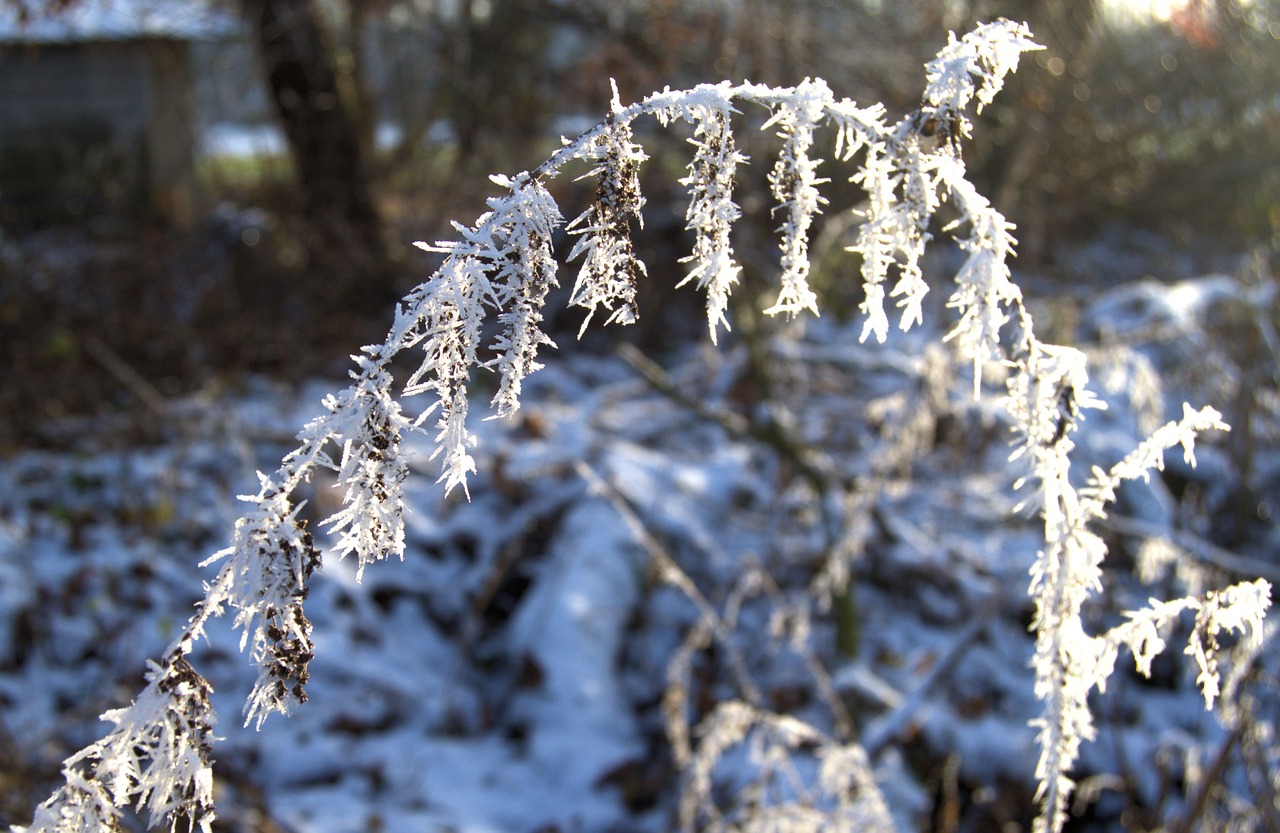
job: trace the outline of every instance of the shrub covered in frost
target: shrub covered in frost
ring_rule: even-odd
[[[1040,340],[1007,263],[1014,249],[1013,227],[967,179],[960,145],[971,129],[970,113],[991,102],[1022,53],[1037,48],[1025,27],[1000,20],[951,41],[926,68],[926,87],[918,109],[894,121],[881,105],[861,106],[835,95],[821,79],[786,88],[726,83],[658,93],[626,107],[615,97],[608,118],[559,149],[536,170],[492,179],[504,191],[471,226],[456,224],[457,239],[419,246],[444,256],[438,270],[400,302],[385,342],[362,348],[348,389],[325,399],[327,413],[302,428],[298,445],[246,500],[231,546],[207,560],[221,566],[196,614],[149,674],[147,686],[131,706],[104,715],[116,728],[64,762],[65,784],[38,808],[29,831],[115,829],[130,805],[147,812],[150,823],[209,830],[213,819],[210,685],[187,660],[210,618],[230,608],[259,676],[246,702],[246,724],[303,704],[314,647],[303,603],[321,556],[299,516],[298,488],[321,469],[335,474],[344,505],[323,523],[336,535],[336,555],[357,558],[357,575],[373,562],[405,554],[403,484],[409,472],[403,446],[408,432],[428,432],[445,490],[464,489],[475,468],[470,389],[473,373],[487,367],[500,379],[491,403],[498,418],[517,412],[524,382],[552,341],[541,328],[546,301],[559,280],[551,239],[563,227],[576,237],[570,258],[580,263],[569,302],[610,323],[634,322],[638,281],[650,279],[632,244],[632,230],[644,217],[639,171],[648,157],[631,126],[642,117],[691,126],[687,221],[694,240],[684,280],[705,293],[710,339],[731,326],[727,307],[741,271],[729,238],[741,211],[735,200],[735,170],[749,161],[736,150],[734,130],[746,109],[762,108],[781,145],[768,178],[779,224],[780,282],[768,315],[818,314],[820,301],[809,285],[809,235],[823,204],[820,143],[833,136],[832,156],[857,166],[852,180],[865,194],[855,244],[865,293],[863,339],[885,340],[893,318],[904,331],[923,321],[927,285],[921,264],[935,215],[945,203],[954,218],[944,226],[966,255],[948,302],[958,319],[945,339],[973,373],[976,397],[997,385],[1015,433],[1015,455],[1025,461],[1025,496],[1043,518],[1044,545],[1032,571],[1035,692],[1042,704],[1036,774],[1042,811],[1036,830],[1057,833],[1065,823],[1073,762],[1094,732],[1087,696],[1105,685],[1125,647],[1145,674],[1175,617],[1194,612],[1189,647],[1207,707],[1220,698],[1219,634],[1234,631],[1257,643],[1271,588],[1262,580],[1173,601],[1155,601],[1110,630],[1091,634],[1080,615],[1087,598],[1102,590],[1100,566],[1107,549],[1089,523],[1104,517],[1121,481],[1147,477],[1177,445],[1190,461],[1197,433],[1226,427],[1214,409],[1186,407],[1182,418],[1162,427],[1110,471],[1097,470],[1083,485],[1072,473],[1073,438],[1083,411],[1103,405],[1090,391],[1084,353]],[[681,658],[726,634],[726,618],[659,556],[668,580],[686,591],[704,615],[673,662],[668,707],[673,756],[684,774],[680,821],[688,829],[820,830],[836,824],[871,830],[893,825],[863,746],[765,708],[744,675],[743,699],[719,703],[694,732],[681,723]],[[596,185],[590,206],[567,225],[546,183],[574,161],[586,161]],[[729,810],[718,807],[710,779],[721,758],[746,743],[758,772]],[[392,360],[416,351],[418,367],[402,384],[393,379]],[[421,394],[430,401],[417,419],[406,418],[396,397]],[[796,749],[816,750],[817,769],[806,777],[790,760]],[[779,778],[790,779],[785,800],[766,796]],[[838,591],[843,577],[837,565],[823,587]],[[742,594],[762,579],[744,575]]]

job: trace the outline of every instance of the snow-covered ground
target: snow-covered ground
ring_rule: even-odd
[[[801,721],[827,738],[860,740],[900,829],[963,831],[1022,829],[1034,814],[1035,719],[1027,572],[1040,545],[1041,524],[1021,510],[998,393],[973,401],[972,380],[927,331],[898,336],[882,347],[858,344],[858,327],[821,320],[772,341],[766,356],[771,398],[742,348],[694,350],[662,372],[633,357],[554,356],[527,384],[524,409],[510,422],[482,422],[471,499],[443,495],[423,441],[406,491],[411,513],[404,562],[373,565],[357,584],[354,564],[327,559],[307,602],[316,644],[308,701],[289,718],[271,717],[259,732],[242,726],[242,704],[255,676],[228,625],[216,626],[194,662],[216,687],[218,812],[230,830],[495,832],[671,831],[682,811],[698,825],[736,824],[785,799],[836,800],[814,786],[824,743],[811,739],[782,748],[762,730],[712,760],[698,726],[726,701]],[[186,619],[213,571],[196,565],[229,542],[240,493],[255,490],[254,469],[272,470],[332,382],[294,392],[259,381],[219,403],[178,408],[170,443],[81,453],[20,452],[0,464],[0,746],[0,825],[23,823],[56,782],[60,760],[104,731],[95,715],[130,702],[145,670]],[[1280,536],[1271,507],[1278,482],[1273,284],[1217,275],[1173,285],[1137,283],[1102,293],[1055,323],[1091,348],[1094,385],[1110,407],[1089,413],[1078,441],[1081,470],[1112,464],[1187,400],[1221,407],[1235,432],[1202,438],[1195,472],[1171,459],[1167,475],[1126,488],[1104,533],[1110,547],[1107,590],[1089,610],[1091,628],[1116,622],[1127,608],[1280,571]],[[1145,830],[1180,819],[1209,775],[1205,821],[1268,817],[1280,747],[1265,731],[1277,722],[1279,658],[1272,638],[1239,694],[1248,729],[1234,735],[1203,704],[1190,663],[1173,648],[1145,680],[1126,667],[1093,703],[1100,730],[1081,758],[1080,830]],[[309,483],[307,515],[325,518],[339,498],[322,482]],[[824,590],[846,568],[849,594]],[[708,791],[689,773],[705,760]]]

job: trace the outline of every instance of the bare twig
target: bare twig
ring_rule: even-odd
[[[1109,515],[1097,521],[1103,526],[1117,533],[1148,538],[1166,538],[1177,546],[1237,579],[1264,578],[1274,583],[1280,583],[1280,567],[1237,554],[1184,530],[1169,530],[1135,518],[1115,515]]]
[[[105,369],[128,388],[138,399],[157,415],[165,415],[168,409],[168,401],[165,396],[117,353],[94,335],[84,337],[83,344],[87,353]]]
[[[578,461],[575,468],[592,489],[611,504],[651,558],[661,578],[683,592],[698,610],[702,620],[708,623],[715,637],[725,651],[744,698],[751,706],[760,707],[763,702],[762,694],[752,679],[746,663],[719,613],[688,574],[681,568],[674,558],[652,534],[624,496],[585,462]]]
[[[905,695],[893,711],[872,722],[863,733],[863,745],[868,755],[873,758],[883,748],[903,731],[923,706],[927,697],[955,668],[961,659],[975,643],[1001,606],[999,596],[990,599],[958,634],[943,654],[910,692]]]
[[[1232,750],[1243,734],[1244,726],[1240,725],[1231,732],[1221,746],[1211,766],[1202,776],[1196,793],[1189,803],[1186,813],[1175,823],[1168,828],[1169,833],[1192,833],[1204,812],[1210,794],[1214,787],[1219,785],[1228,764]]]
[[[619,347],[619,356],[639,373],[656,391],[701,419],[718,425],[732,438],[753,440],[774,450],[789,463],[822,495],[828,492],[829,478],[812,460],[803,445],[793,440],[786,430],[772,418],[762,422],[754,422],[734,412],[710,406],[691,397],[680,390],[663,368],[631,345],[624,344]]]

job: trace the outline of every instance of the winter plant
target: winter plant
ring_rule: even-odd
[[[861,257],[863,338],[886,339],[890,325],[889,300],[903,331],[921,322],[927,292],[921,261],[936,212],[946,203],[953,218],[943,226],[966,254],[948,303],[958,319],[945,339],[973,373],[977,397],[997,382],[1015,433],[1015,455],[1025,461],[1025,498],[1043,517],[1044,545],[1032,569],[1035,690],[1044,710],[1038,722],[1039,833],[1063,829],[1078,751],[1095,733],[1087,697],[1105,685],[1125,647],[1145,674],[1177,616],[1194,613],[1187,652],[1195,663],[1207,707],[1220,698],[1220,635],[1237,632],[1247,647],[1259,640],[1271,587],[1261,580],[1172,601],[1155,601],[1112,629],[1091,634],[1080,613],[1088,598],[1100,592],[1105,543],[1089,526],[1104,517],[1121,483],[1161,468],[1165,452],[1179,445],[1189,462],[1200,431],[1228,428],[1214,409],[1188,407],[1109,471],[1096,470],[1082,482],[1072,467],[1073,436],[1085,410],[1103,405],[1090,391],[1084,353],[1040,340],[1008,265],[1014,249],[1013,227],[967,179],[960,143],[971,131],[970,112],[990,103],[1023,53],[1037,48],[1025,26],[1000,20],[951,41],[926,67],[926,86],[918,109],[892,122],[881,105],[861,106],[835,95],[821,79],[786,87],[725,83],[657,93],[626,107],[615,94],[609,117],[556,151],[537,170],[492,179],[503,191],[471,227],[455,223],[456,240],[419,246],[444,257],[438,269],[400,302],[385,342],[361,349],[348,389],[325,399],[325,413],[301,429],[298,446],[261,482],[227,547],[206,561],[220,566],[194,616],[148,673],[146,687],[129,707],[105,713],[113,730],[63,763],[64,784],[37,809],[27,832],[120,829],[128,807],[146,814],[150,825],[212,830],[212,687],[187,660],[210,619],[230,610],[258,674],[245,706],[245,722],[260,725],[272,713],[288,714],[307,699],[308,666],[314,650],[304,604],[321,555],[299,516],[298,489],[318,471],[334,472],[344,504],[322,524],[335,536],[337,557],[354,556],[359,576],[370,563],[405,554],[403,484],[409,472],[403,442],[412,431],[429,433],[445,490],[467,489],[476,439],[469,429],[471,377],[482,367],[498,374],[492,415],[506,418],[520,409],[522,385],[552,342],[541,327],[547,298],[559,281],[552,239],[562,227],[576,237],[569,260],[580,261],[569,303],[612,324],[635,321],[637,284],[648,275],[632,244],[632,228],[644,221],[639,172],[648,156],[631,129],[641,116],[692,127],[686,220],[694,242],[683,281],[704,292],[711,342],[729,328],[728,303],[741,272],[729,238],[741,211],[734,198],[735,170],[749,161],[736,149],[734,125],[742,107],[759,107],[782,144],[768,179],[780,225],[780,287],[768,315],[818,314],[819,302],[808,281],[810,229],[825,204],[818,140],[834,133],[833,158],[857,164],[852,181],[865,195],[853,250]],[[679,679],[693,651],[719,639],[730,654],[734,600],[717,610],[668,559],[658,559],[667,580],[686,591],[704,614],[672,661],[668,732],[685,785],[679,818],[686,829],[889,829],[893,822],[872,775],[868,748],[857,741],[832,739],[797,718],[769,712],[744,676],[741,699],[719,704],[695,729],[683,724]],[[760,774],[730,814],[716,810],[709,779],[718,759],[746,743]],[[588,163],[597,188],[591,205],[567,225],[546,183],[578,159]],[[402,384],[393,378],[392,361],[417,348],[419,366]],[[790,757],[798,748],[817,749],[817,770],[803,771]],[[406,417],[397,396],[426,395],[421,417]],[[745,576],[734,598],[762,591],[762,576]]]

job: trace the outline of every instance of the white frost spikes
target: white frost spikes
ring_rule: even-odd
[[[1041,493],[1046,545],[1033,566],[1030,593],[1035,603],[1036,653],[1033,662],[1036,695],[1044,704],[1043,716],[1035,721],[1040,749],[1036,773],[1042,810],[1034,833],[1059,833],[1066,821],[1067,803],[1074,786],[1069,774],[1082,744],[1096,735],[1087,697],[1094,688],[1102,689],[1113,670],[1118,644],[1132,648],[1139,671],[1149,668],[1150,658],[1165,647],[1157,628],[1186,608],[1199,611],[1190,650],[1201,668],[1200,682],[1210,705],[1217,693],[1216,636],[1221,629],[1259,633],[1261,617],[1269,604],[1269,586],[1264,582],[1229,589],[1202,601],[1190,599],[1154,604],[1150,612],[1135,615],[1131,622],[1100,637],[1087,634],[1081,613],[1088,598],[1101,590],[1106,544],[1087,525],[1104,517],[1122,481],[1149,477],[1150,470],[1162,468],[1165,451],[1180,444],[1191,464],[1195,437],[1202,431],[1226,428],[1215,409],[1184,406],[1183,419],[1166,424],[1108,471],[1096,470],[1089,484],[1077,490],[1072,482],[1069,455],[1081,408],[1093,404],[1087,392],[1083,353],[1042,343],[1033,337],[1029,317],[1020,321],[1024,336],[1006,404],[1023,442],[1016,454],[1026,456]]]
[[[648,158],[642,147],[633,141],[629,123],[620,121],[610,125],[598,138],[588,155],[599,161],[591,173],[597,177],[596,198],[592,205],[569,225],[570,230],[581,236],[570,254],[571,260],[583,255],[583,263],[569,304],[589,310],[578,334],[584,333],[598,308],[602,307],[610,313],[605,323],[633,324],[638,312],[635,299],[638,280],[647,273],[645,266],[635,255],[631,237],[631,222],[643,225],[642,209],[645,202],[639,187],[639,166]]]
[[[436,419],[435,453],[447,491],[462,485],[475,470],[474,435],[467,429],[470,373],[478,367],[497,368],[503,376],[492,403],[499,418],[517,411],[523,380],[538,368],[537,351],[552,342],[539,330],[548,293],[557,285],[551,240],[563,221],[542,183],[575,159],[588,161],[598,184],[593,202],[567,226],[577,238],[568,258],[582,260],[568,304],[587,310],[579,335],[602,310],[607,323],[634,323],[638,282],[648,274],[632,243],[632,224],[643,225],[639,171],[648,156],[631,127],[640,116],[652,116],[663,125],[679,120],[694,125],[694,156],[682,181],[691,194],[684,218],[695,239],[685,280],[705,291],[708,328],[713,342],[727,322],[728,299],[742,272],[730,243],[730,230],[742,212],[733,199],[735,172],[747,159],[737,151],[731,121],[742,101],[766,106],[772,114],[762,127],[773,128],[782,141],[769,180],[780,221],[780,290],[766,314],[819,313],[817,297],[810,286],[809,236],[824,204],[814,146],[819,128],[835,129],[835,155],[845,162],[865,153],[864,169],[853,178],[874,195],[856,250],[862,253],[868,323],[864,335],[886,336],[885,296],[897,298],[903,330],[921,321],[927,288],[920,265],[931,217],[943,200],[951,196],[972,236],[961,243],[974,252],[953,301],[963,318],[955,333],[966,355],[992,358],[992,340],[1019,299],[1003,264],[1013,244],[1008,225],[966,182],[955,139],[969,130],[963,106],[972,99],[988,102],[1022,51],[1035,48],[1024,27],[1003,22],[985,26],[948,47],[929,67],[930,84],[920,109],[887,127],[882,105],[863,107],[834,96],[826,82],[816,78],[788,88],[726,83],[658,93],[625,108],[615,93],[609,117],[564,146],[531,173],[492,179],[511,193],[489,200],[490,209],[471,228],[455,224],[460,240],[417,246],[446,256],[437,271],[405,299],[382,351],[385,359],[408,347],[420,347],[425,358],[405,386],[405,394],[430,393],[435,397],[423,417]],[[491,345],[498,358],[481,359],[481,336],[490,310],[497,310],[501,332]],[[945,120],[951,141],[921,143],[926,113]],[[883,284],[893,268],[900,273],[889,292]]]
[[[338,486],[343,489],[343,508],[323,522],[338,538],[334,548],[341,558],[353,552],[358,558],[357,581],[361,577],[366,566],[389,556],[404,557],[404,508],[402,485],[408,474],[408,461],[401,448],[404,433],[412,427],[392,395],[392,377],[384,366],[371,357],[376,348],[354,358],[361,372],[352,374],[356,382],[340,395],[325,398],[330,414],[316,423],[324,436],[340,444],[341,455],[336,463],[326,456],[321,460],[337,472]]]
[[[210,597],[215,604],[228,603],[237,610],[233,625],[242,631],[241,650],[247,648],[259,674],[246,703],[246,724],[253,722],[259,727],[272,711],[288,715],[294,706],[306,701],[305,686],[309,679],[308,665],[313,655],[311,625],[303,611],[308,580],[321,561],[311,537],[296,520],[297,508],[274,482],[263,475],[263,487],[258,495],[241,497],[256,504],[237,524],[233,546],[212,556],[205,563],[227,558],[215,587],[223,591]]]
[[[436,448],[432,456],[441,460],[441,480],[449,492],[458,485],[466,488],[466,477],[476,471],[470,452],[476,441],[466,425],[469,409],[468,382],[475,367],[497,367],[503,378],[492,401],[500,417],[517,411],[523,379],[541,366],[535,361],[539,348],[553,343],[540,329],[547,294],[558,285],[550,240],[563,221],[556,203],[543,186],[526,173],[514,178],[494,177],[493,182],[511,190],[508,195],[488,200],[491,210],[480,217],[473,228],[456,225],[462,240],[418,247],[447,255],[445,261],[429,279],[406,298],[386,343],[379,348],[384,361],[405,348],[419,347],[424,357],[405,385],[405,394],[432,393],[435,398],[418,422],[436,416]],[[491,346],[499,357],[487,362],[479,358],[486,311],[498,310],[502,330]]]
[[[501,375],[500,386],[492,401],[496,417],[506,417],[518,411],[522,382],[526,376],[542,367],[535,359],[541,346],[556,346],[540,328],[543,317],[542,311],[549,292],[558,286],[557,267],[552,248],[552,236],[562,221],[557,205],[545,188],[539,183],[528,183],[514,189],[500,232],[508,252],[499,264],[492,282],[497,305],[506,310],[498,316],[503,329],[491,347],[501,355],[488,365],[496,365]]]
[[[815,216],[826,202],[816,187],[829,181],[815,176],[819,160],[810,156],[816,126],[825,114],[825,106],[832,99],[825,81],[806,81],[797,87],[792,98],[779,104],[773,116],[764,126],[776,125],[784,144],[770,177],[771,191],[784,215],[782,227],[781,288],[777,302],[765,310],[766,314],[786,313],[793,316],[806,310],[818,315],[817,298],[808,285],[810,266],[808,255],[808,236]]]
[[[65,760],[63,770],[66,783],[38,808],[30,828],[14,828],[25,833],[75,833],[124,830],[120,809],[133,805],[147,814],[148,826],[155,828],[167,822],[174,832],[182,821],[188,830],[210,833],[213,820],[212,729],[216,719],[209,702],[212,686],[191,667],[181,650],[173,650],[161,666],[151,662],[146,687],[131,706],[107,712],[102,717],[116,726],[106,737]]]
[[[736,150],[730,121],[731,109],[726,101],[720,108],[696,107],[694,111],[697,124],[692,142],[697,149],[689,167],[689,175],[680,182],[690,188],[691,200],[686,212],[687,228],[695,233],[693,252],[681,261],[691,264],[691,270],[678,287],[694,280],[699,289],[707,293],[706,309],[711,341],[716,344],[718,327],[722,324],[729,329],[726,313],[730,293],[737,282],[741,268],[734,260],[730,239],[731,226],[741,215],[740,207],[731,200],[737,165],[747,159]]]

